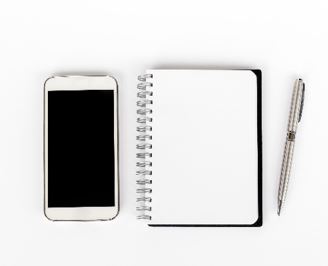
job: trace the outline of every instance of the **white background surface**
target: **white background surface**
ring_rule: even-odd
[[[328,91],[326,81],[327,72],[328,22],[326,1],[143,1],[3,1],[0,7],[0,213],[0,265],[165,265],[327,265],[328,210],[327,129]],[[263,69],[264,218],[264,226],[260,228],[150,228],[135,221],[135,119],[136,75],[151,67],[253,67]],[[53,73],[110,73],[118,79],[120,86],[120,127],[121,213],[115,221],[99,223],[52,223],[43,216],[42,131],[42,86],[45,79]],[[307,84],[304,114],[298,136],[287,203],[281,217],[276,216],[276,194],[291,94],[291,86],[295,78],[301,76]]]

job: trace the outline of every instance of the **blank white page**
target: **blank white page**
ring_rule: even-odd
[[[257,77],[251,70],[148,70],[154,77],[150,80],[153,84],[153,90],[152,157],[152,221],[148,224],[201,224],[205,225],[212,224],[239,224],[250,225],[256,222],[259,216],[258,211],[258,165],[257,142]]]

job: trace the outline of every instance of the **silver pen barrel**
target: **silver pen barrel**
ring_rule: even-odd
[[[304,83],[301,79],[297,79],[294,84],[291,106],[289,117],[286,140],[282,165],[279,185],[278,198],[278,215],[280,215],[281,209],[286,197],[287,192],[290,173],[291,171],[293,155],[294,150],[296,133],[298,124],[301,118],[304,100],[304,93],[305,87]]]

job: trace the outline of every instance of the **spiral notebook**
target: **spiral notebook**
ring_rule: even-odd
[[[262,226],[262,147],[261,124],[261,70],[166,70],[152,69],[139,76],[137,110],[137,204],[138,218],[144,220],[151,226]]]

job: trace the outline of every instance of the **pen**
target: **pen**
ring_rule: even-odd
[[[278,196],[278,209],[277,213],[280,215],[283,203],[284,203],[286,196],[288,184],[292,163],[293,154],[298,123],[299,123],[301,119],[304,101],[305,84],[301,79],[297,79],[294,84],[293,92],[290,111],[285,146],[282,165],[279,185]]]

